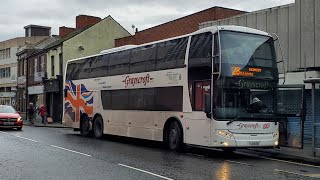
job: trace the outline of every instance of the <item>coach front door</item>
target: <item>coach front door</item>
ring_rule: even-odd
[[[192,100],[192,104],[193,110],[192,116],[187,118],[187,123],[186,121],[187,126],[186,133],[186,139],[187,143],[191,144],[207,146],[210,144],[210,129],[211,119],[207,118],[205,113],[204,112],[204,102],[205,94],[210,94],[210,86],[211,82],[209,81],[199,81],[191,83],[190,84],[190,96]]]

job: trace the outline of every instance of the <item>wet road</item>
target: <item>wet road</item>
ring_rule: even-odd
[[[108,136],[101,140],[93,138],[80,136],[78,132],[74,132],[70,129],[48,128],[31,127],[25,126],[22,131],[0,129],[0,179],[122,179],[217,179],[221,180],[238,179],[314,179],[320,176],[320,167],[309,165],[266,159],[241,153],[237,153],[232,155],[226,155],[219,151],[211,151],[194,148],[189,148],[185,154],[177,153],[166,150],[162,148],[160,143]]]

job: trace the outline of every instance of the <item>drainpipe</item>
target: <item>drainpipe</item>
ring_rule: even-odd
[[[25,107],[26,113],[26,119],[27,117],[26,121],[27,119],[28,121],[27,114],[28,103],[29,105],[28,101],[29,97],[28,99],[28,82],[29,76],[28,78],[29,74],[29,65],[28,58],[25,58],[26,62],[26,78],[25,93],[26,93],[25,96],[25,105],[26,109]]]

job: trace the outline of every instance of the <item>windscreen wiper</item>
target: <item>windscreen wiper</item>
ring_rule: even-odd
[[[237,116],[237,117],[233,119],[228,122],[227,121],[227,125],[229,125],[240,118],[240,116]]]

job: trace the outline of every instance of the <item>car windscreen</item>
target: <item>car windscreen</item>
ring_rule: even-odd
[[[0,113],[16,113],[16,112],[14,108],[10,106],[0,106]]]

